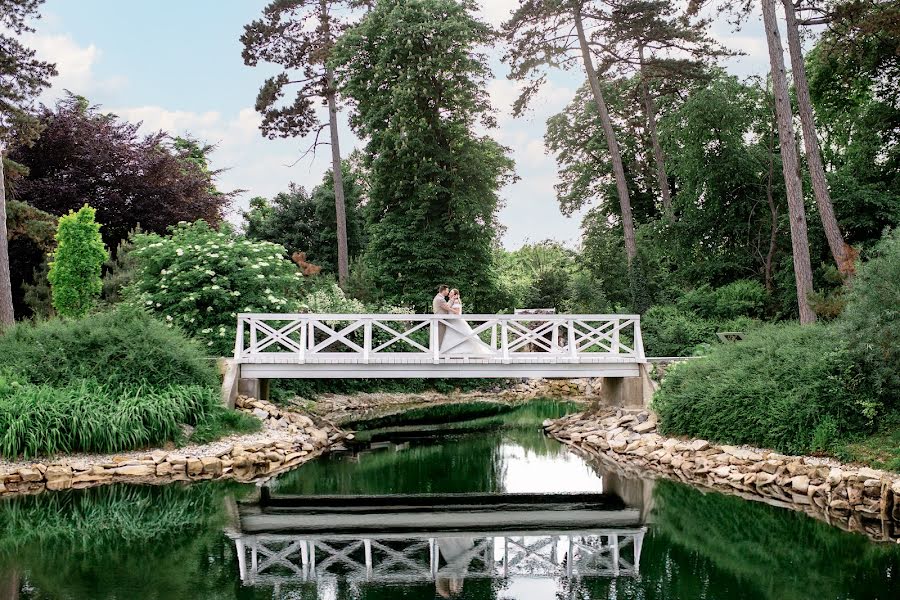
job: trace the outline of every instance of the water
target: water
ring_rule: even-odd
[[[449,597],[475,599],[616,598],[677,599],[859,599],[900,597],[900,548],[873,543],[796,513],[713,493],[704,494],[681,484],[627,479],[589,464],[543,436],[535,424],[561,407],[547,404],[504,417],[521,427],[426,437],[373,437],[373,444],[315,462],[281,477],[270,491],[273,499],[317,495],[572,492],[607,493],[616,501],[587,523],[577,510],[512,513],[513,520],[536,515],[548,521],[506,527],[509,511],[498,511],[488,523],[453,531],[440,531],[440,515],[413,516],[411,526],[393,535],[384,528],[359,532],[343,526],[319,531],[250,531],[260,510],[253,505],[255,487],[218,483],[156,487],[117,486],[0,501],[0,599],[308,599],[427,599]],[[316,565],[311,567],[307,540],[315,538]],[[291,522],[291,510],[276,508],[270,513]],[[613,513],[625,519],[613,528],[605,525]],[[619,561],[613,566],[612,541],[619,550]],[[306,543],[307,569],[302,568],[302,545]],[[366,539],[372,564],[366,572]],[[334,517],[323,512],[321,524]],[[251,557],[255,538],[257,561]]]

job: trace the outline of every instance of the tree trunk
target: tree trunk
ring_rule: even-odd
[[[769,246],[764,265],[764,278],[766,291],[770,294],[774,291],[773,269],[774,257],[777,246],[778,214],[778,209],[774,199],[773,187],[774,181],[774,129],[770,127],[769,146],[769,159],[766,192],[767,200],[770,211],[770,218],[771,220]]]
[[[337,125],[337,113],[332,70],[328,69],[326,77],[329,91],[327,99],[329,114],[329,123],[332,159],[333,180],[335,195],[336,223],[338,250],[338,281],[341,288],[346,289],[349,276],[349,264],[346,213],[338,130]]]
[[[671,194],[665,168],[665,157],[659,139],[655,103],[651,95],[642,69],[640,76],[640,86],[646,113],[647,125],[651,140],[653,153],[656,169],[656,175],[660,191],[664,215],[670,221],[674,221],[674,214],[671,199]],[[643,46],[639,46],[639,59],[643,70],[644,52]]]
[[[593,63],[583,26],[580,6],[576,5],[574,12],[575,23],[580,44],[585,69],[598,110],[608,147],[619,198],[625,242],[626,253],[629,267],[637,255],[633,218],[629,194],[622,161],[614,130]]]
[[[839,271],[845,275],[852,275],[855,268],[855,253],[845,242],[835,215],[823,166],[813,114],[798,25],[792,0],[783,0],[787,26],[787,36],[799,114],[801,122],[807,162],[810,172],[813,191],[828,244]]]
[[[3,163],[3,146],[0,144],[0,329],[10,325],[14,324],[14,309],[12,299],[12,291],[9,260],[5,185]]]
[[[5,572],[0,571],[0,598],[7,600],[17,600],[20,596],[20,577],[18,571],[14,568],[10,568],[12,569],[4,573]]]
[[[815,322],[816,316],[809,303],[809,297],[813,290],[806,220],[802,184],[799,174],[798,154],[792,121],[792,114],[784,62],[784,53],[779,34],[775,11],[775,0],[761,0],[764,26],[767,38],[778,128],[783,170],[786,186],[790,223],[794,269],[800,319],[801,325]]]

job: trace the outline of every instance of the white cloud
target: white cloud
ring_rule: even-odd
[[[497,28],[510,17],[512,12],[519,4],[518,0],[482,0],[481,5],[480,16],[486,21]]]
[[[52,87],[44,95],[46,99],[59,98],[66,89],[74,93],[88,96],[99,90],[109,91],[120,88],[126,81],[124,77],[107,78],[103,79],[96,77],[95,68],[102,55],[101,51],[93,44],[82,46],[68,34],[29,34],[24,42],[35,51],[39,59],[55,63],[59,74],[51,80]]]

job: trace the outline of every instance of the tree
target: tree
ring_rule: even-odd
[[[17,37],[26,32],[35,31],[28,24],[29,19],[38,17],[38,8],[42,0],[0,0],[0,327],[13,324],[15,316],[13,305],[7,237],[6,188],[4,174],[7,149],[11,143],[28,144],[39,134],[39,124],[30,113],[33,100],[43,89],[49,86],[49,78],[56,74],[55,65],[35,59],[35,52],[21,44]]]
[[[95,221],[96,211],[86,204],[77,213],[72,212],[60,218],[56,236],[57,246],[48,276],[51,286],[53,306],[60,316],[79,318],[87,314],[102,291],[101,273],[103,265],[109,257],[100,234],[100,224]]]
[[[510,78],[529,81],[514,106],[514,113],[520,114],[545,81],[547,75],[541,72],[548,64],[570,68],[580,61],[587,77],[603,128],[620,205],[620,213],[628,262],[630,266],[637,255],[631,201],[622,159],[614,128],[596,69],[591,48],[599,23],[608,18],[599,2],[580,0],[523,0],[503,28],[504,34],[511,47],[504,59],[510,66]]]
[[[141,137],[137,132],[139,125],[121,121],[116,115],[102,112],[83,98],[69,94],[52,108],[45,107],[39,114],[42,133],[32,146],[16,146],[10,156],[29,170],[27,176],[17,180],[14,188],[17,199],[57,216],[77,210],[88,200],[96,210],[98,220],[104,224],[103,237],[108,247],[115,248],[138,224],[146,232],[165,233],[168,227],[182,221],[204,220],[214,226],[222,222],[225,210],[235,192],[223,193],[216,190],[215,177],[219,174],[197,159],[197,151],[205,157],[211,148],[173,141],[163,132]]]
[[[336,273],[338,262],[335,240],[337,232],[334,197],[333,177],[329,170],[325,175],[321,184],[310,193],[303,188],[292,184],[287,192],[278,193],[270,202],[264,198],[251,199],[251,209],[243,214],[246,223],[245,232],[248,238],[270,241],[284,246],[290,256],[297,252],[305,252],[308,261],[320,266],[326,271]],[[357,175],[345,160],[343,178],[346,194],[348,245],[351,260],[359,256],[365,247],[365,218],[362,205],[362,189]]]
[[[855,268],[856,253],[845,241],[835,214],[821,156],[804,60],[798,23],[793,0],[783,0],[786,17],[786,29],[790,55],[791,68],[806,152],[806,162],[809,169],[813,191],[826,239],[838,269],[844,275],[851,275]]]
[[[347,236],[345,198],[337,122],[337,94],[333,71],[328,61],[334,43],[348,23],[337,15],[362,3],[357,0],[275,0],[264,9],[262,18],[247,25],[241,39],[244,45],[243,56],[245,64],[255,67],[261,61],[279,64],[285,70],[264,82],[257,97],[255,109],[263,115],[262,131],[268,138],[303,136],[315,132],[315,138],[309,151],[315,152],[322,130],[329,127],[337,234],[338,271],[340,285],[345,287],[349,273],[349,254]],[[321,124],[313,102],[315,98],[323,99],[328,111],[328,122]],[[285,105],[280,104],[288,89],[295,86],[297,90],[292,103]]]
[[[603,34],[594,37],[595,43],[599,44],[604,61],[614,73],[627,76],[638,73],[639,90],[644,112],[664,215],[671,221],[674,217],[663,149],[659,141],[655,92],[671,92],[671,88],[683,82],[707,77],[706,64],[709,60],[733,54],[725,50],[708,35],[709,20],[700,19],[692,23],[687,15],[677,15],[675,6],[668,0],[606,0],[611,7],[610,17],[603,26]]]
[[[800,320],[801,324],[815,323],[816,316],[808,300],[813,291],[812,276],[803,192],[799,169],[799,159],[792,120],[793,116],[789,94],[784,62],[784,54],[777,23],[775,11],[775,0],[762,0],[763,21],[767,39],[781,151],[782,166],[786,187],[789,215],[794,269]]]
[[[333,59],[341,90],[357,107],[351,123],[367,141],[369,240],[365,258],[388,303],[427,308],[433,287],[444,281],[465,291],[467,306],[491,310],[499,292],[491,263],[497,230],[498,190],[510,177],[513,167],[505,149],[488,137],[474,134],[474,124],[494,125],[484,84],[489,73],[486,57],[476,49],[487,45],[492,37],[489,27],[471,16],[477,5],[470,1],[436,0],[383,0],[335,45]]]

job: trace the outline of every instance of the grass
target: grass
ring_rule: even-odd
[[[872,435],[838,443],[831,449],[831,453],[842,461],[863,463],[879,469],[900,472],[900,423],[894,422],[883,427],[877,432]]]
[[[188,441],[195,444],[202,444],[214,441],[227,435],[253,433],[261,430],[262,422],[257,418],[242,412],[226,409],[225,407],[219,406],[205,414],[197,423],[194,431]]]

